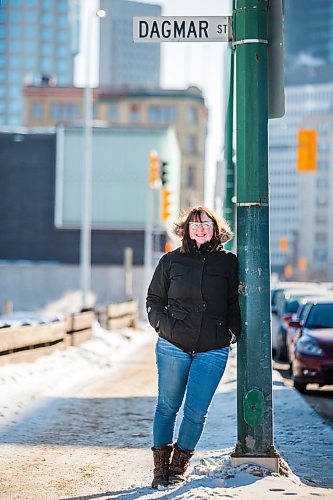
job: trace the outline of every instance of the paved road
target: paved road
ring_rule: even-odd
[[[311,384],[307,386],[307,394],[302,394],[302,396],[311,407],[315,409],[317,413],[333,426],[333,386],[325,386],[320,388],[315,384]],[[290,374],[289,369],[289,364],[275,361],[273,364],[274,368],[279,371],[283,378],[286,385],[291,386],[293,385]]]

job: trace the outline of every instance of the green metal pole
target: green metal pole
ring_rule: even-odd
[[[233,162],[233,103],[234,69],[234,50],[230,49],[230,83],[228,100],[226,124],[225,129],[225,155],[224,155],[226,167],[226,180],[225,197],[223,205],[223,215],[233,231],[235,227],[235,213],[234,204],[232,200],[235,194],[235,166]],[[232,241],[228,241],[224,246],[227,250],[232,250]]]
[[[237,160],[237,235],[238,255],[240,266],[240,302],[243,324],[243,331],[238,346],[238,440],[233,457],[277,457],[274,447],[273,432],[271,341],[270,330],[270,272],[269,249],[268,146],[268,100],[267,77],[267,0],[236,0],[236,9],[234,14],[236,57],[236,118],[237,138],[236,142]]]

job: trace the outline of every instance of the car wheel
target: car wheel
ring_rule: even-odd
[[[305,383],[294,381],[294,388],[300,392],[301,393],[305,393],[306,391],[307,384]]]
[[[286,347],[282,345],[279,345],[276,351],[276,356],[277,360],[284,361],[288,360],[287,359],[287,354]]]

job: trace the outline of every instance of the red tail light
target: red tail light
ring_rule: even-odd
[[[283,315],[282,318],[282,326],[286,329],[287,329],[292,318],[292,314],[286,314],[288,315]]]

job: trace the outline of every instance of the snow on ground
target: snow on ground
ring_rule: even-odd
[[[115,483],[113,491],[69,498],[78,500],[96,498],[105,499],[118,498],[124,500],[139,498],[145,499],[164,498],[204,499],[213,498],[233,498],[251,500],[296,496],[300,499],[310,499],[316,496],[322,498],[333,498],[333,475],[332,470],[333,429],[318,416],[295,390],[284,385],[280,376],[275,372],[273,386],[274,390],[276,433],[276,446],[291,468],[284,464],[284,475],[278,475],[256,465],[243,465],[235,468],[230,465],[230,455],[236,443],[236,358],[234,348],[229,359],[227,371],[214,399],[206,428],[200,442],[186,483],[156,491],[150,489],[151,473],[150,465],[145,469],[145,463],[150,464],[151,458],[149,449],[130,449],[128,454],[134,464],[142,459],[144,473],[135,484],[129,476],[127,489],[119,489]],[[128,329],[106,333],[96,322],[92,339],[77,347],[71,347],[40,358],[32,363],[8,364],[0,366],[0,431],[4,432],[8,423],[12,424],[25,412],[43,405],[48,401],[61,397],[86,384],[92,384],[117,369],[119,360],[125,359],[145,344],[151,343],[154,338],[153,332],[142,326],[140,331]],[[47,409],[43,413],[43,418],[47,417]],[[293,472],[302,478],[302,482]],[[53,409],[50,403],[49,412]]]
[[[104,374],[109,375],[116,367],[113,362],[118,361],[128,355],[132,350],[151,339],[151,334],[148,330],[143,328],[139,331],[130,328],[111,332],[102,329],[97,321],[93,325],[93,338],[79,346],[72,346],[62,350],[55,350],[52,354],[40,357],[33,362],[10,363],[0,366],[0,385],[1,389],[0,404],[0,423],[4,425],[4,419],[8,418],[32,404],[41,404],[41,399],[66,395],[67,390],[80,387],[86,382],[91,382]]]

